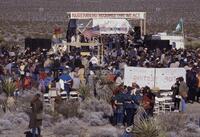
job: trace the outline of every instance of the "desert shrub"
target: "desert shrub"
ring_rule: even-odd
[[[166,132],[173,131],[178,132],[183,129],[184,129],[187,121],[187,118],[188,116],[184,114],[174,113],[169,113],[171,114],[166,114],[158,116],[157,118],[159,119],[160,123],[160,124],[162,127]]]
[[[54,119],[53,116],[52,116],[48,114],[44,114],[43,117],[43,127],[46,128],[50,127],[55,123],[53,119]]]
[[[8,120],[2,119],[0,119],[0,131],[5,130],[11,130],[13,127],[12,123]]]
[[[63,121],[56,124],[53,131],[54,133],[57,137],[65,137],[66,135],[70,136],[68,135],[73,136],[77,136],[82,137],[85,133],[86,129],[83,124],[79,119],[75,118],[70,118],[68,119],[67,119]]]
[[[97,83],[97,88],[96,89],[97,93],[97,97],[100,99],[104,100],[108,103],[110,104],[111,103],[111,99],[113,95],[113,90],[115,86],[114,84],[108,84],[104,85],[101,87],[100,88],[98,84]]]
[[[113,127],[99,127],[97,130],[97,128],[90,133],[90,137],[118,137],[119,136],[117,130],[119,130]]]
[[[185,47],[188,48],[199,48],[200,46],[200,41],[198,40],[194,40],[192,41],[188,41],[185,43]]]
[[[57,112],[61,114],[66,118],[73,117],[79,117],[79,109],[80,103],[77,101],[73,100],[69,100],[65,102],[64,102],[58,106]]]
[[[105,118],[103,112],[91,112],[85,111],[83,115],[83,116],[82,120],[91,126],[103,126],[109,123],[108,119]]]
[[[89,112],[103,112],[103,115],[106,116],[111,116],[113,113],[111,105],[106,102],[107,101],[101,100],[97,100],[96,98],[92,98],[88,100],[85,100],[85,101],[81,103],[80,108],[83,110],[85,110]]]
[[[85,99],[89,98],[90,96],[91,98],[90,90],[89,86],[86,86],[81,84],[78,90],[80,96],[84,98]]]
[[[149,119],[143,118],[141,116],[140,120],[137,120],[134,125],[134,128],[133,133],[135,136],[136,137],[159,137],[163,136],[163,132],[162,131],[159,127],[157,122],[154,120],[156,119],[150,118]]]
[[[5,113],[2,118],[5,120],[7,120],[11,122],[13,127],[16,128],[27,127],[29,121],[29,117],[28,116],[26,113],[18,113],[12,114],[14,113]]]
[[[15,84],[12,80],[11,78],[5,78],[5,80],[4,78],[2,82],[3,92],[8,96],[13,96],[13,94],[16,89]]]
[[[134,137],[148,137],[146,136],[151,137],[165,137],[165,132],[160,125],[160,121],[158,119],[151,117],[153,118],[145,118],[144,115],[146,113],[143,107],[139,107],[134,118],[134,127],[132,131],[134,135]]]

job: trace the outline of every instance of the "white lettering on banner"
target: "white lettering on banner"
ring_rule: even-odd
[[[124,84],[128,86],[131,86],[133,82],[137,83],[140,87],[149,86],[150,88],[157,87],[162,90],[170,90],[172,85],[173,85],[178,77],[183,77],[185,81],[186,76],[186,72],[184,68],[150,68],[132,67],[125,67],[124,78]]]
[[[124,19],[122,18],[131,19],[145,19],[145,12],[70,12],[70,18],[73,19],[110,19],[108,18],[113,19]]]
[[[176,78],[181,77],[185,78],[183,79],[186,80],[186,72],[184,68],[157,68],[156,70],[156,74],[155,83],[156,87],[158,87],[163,90],[170,90],[172,85],[175,83],[176,79]]]
[[[140,87],[149,86],[151,88],[155,87],[154,86],[154,68],[149,68],[133,67],[125,67],[124,80],[124,84],[128,86],[132,86],[133,81],[134,82],[137,83]]]

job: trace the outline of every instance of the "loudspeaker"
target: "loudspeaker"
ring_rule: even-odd
[[[141,27],[139,26],[135,26],[134,29],[134,39],[136,40],[141,39]]]
[[[144,43],[145,45],[148,41],[152,40],[152,35],[144,35]]]
[[[71,42],[71,37],[76,34],[77,24],[77,23],[76,19],[70,19],[68,25],[68,27],[66,35],[67,42]]]
[[[145,47],[151,50],[158,48],[162,50],[165,48],[165,49],[169,50],[173,47],[170,45],[170,41],[168,40],[147,40],[145,44]]]
[[[74,29],[78,28],[77,27],[76,19],[70,19],[68,24],[68,28]]]
[[[29,48],[28,47],[33,51],[37,50],[38,48],[43,49],[47,49],[48,51],[51,47],[51,39],[46,39],[36,38],[32,39],[34,38],[25,38],[25,48]]]

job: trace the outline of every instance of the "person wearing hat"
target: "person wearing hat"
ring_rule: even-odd
[[[29,128],[32,129],[32,137],[41,137],[41,130],[40,126],[42,126],[42,118],[43,108],[43,104],[41,100],[40,99],[40,94],[37,94],[32,98],[31,103],[31,112],[29,124]]]

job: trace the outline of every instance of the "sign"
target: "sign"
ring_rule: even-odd
[[[161,37],[161,40],[169,40],[170,41],[170,45],[171,45],[178,49],[186,47],[184,45],[184,37],[182,36],[175,36],[163,35],[159,36]]]
[[[186,80],[186,70],[183,68],[157,68],[156,71],[155,86],[158,87],[163,90],[170,90],[172,85],[176,82],[176,78],[181,77],[185,78],[183,79]]]
[[[69,18],[72,19],[125,19],[123,18],[128,19],[145,19],[145,16],[146,12],[70,12],[69,14]]]
[[[130,26],[129,22],[125,19],[94,19],[93,22],[93,27],[95,26],[99,26],[100,32],[100,34],[127,34],[129,30]]]
[[[131,86],[132,86],[132,83],[136,83],[141,87],[148,86],[151,88],[157,87],[162,90],[170,90],[172,85],[176,82],[176,78],[181,77],[183,77],[185,81],[186,77],[186,72],[184,68],[150,68],[132,67],[125,67],[124,80],[124,85]]]
[[[167,33],[163,32],[165,33],[159,33],[155,35],[153,35],[153,37],[157,37],[161,39],[162,40],[169,40],[170,42],[170,46],[171,44],[173,48],[181,49],[180,48],[184,49],[185,47],[184,40],[184,36],[177,36],[171,35],[167,35]]]
[[[154,68],[150,68],[134,67],[125,67],[124,78],[124,85],[131,86],[132,86],[132,83],[137,83],[140,87],[149,86],[151,88],[155,87],[154,86]]]

